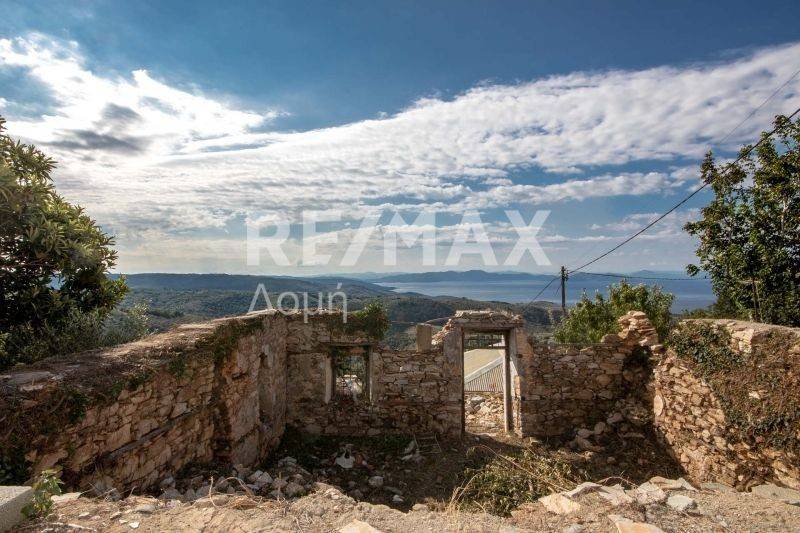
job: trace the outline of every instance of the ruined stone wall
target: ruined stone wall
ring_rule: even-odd
[[[425,351],[394,351],[365,337],[345,333],[326,318],[311,316],[307,324],[298,319],[288,321],[287,356],[288,360],[287,423],[305,433],[348,436],[366,436],[395,433],[436,433],[443,436],[458,437],[461,431],[461,416],[460,373],[458,368],[448,364],[440,347]],[[364,346],[369,348],[369,396],[354,401],[336,398],[331,389],[332,375],[331,361],[331,346]]]
[[[675,457],[686,470],[690,477],[697,481],[720,481],[743,489],[769,480],[800,490],[800,459],[786,450],[764,445],[754,445],[742,441],[728,419],[719,398],[694,364],[679,358],[671,349],[654,370],[654,393],[653,410],[656,429]],[[739,321],[716,320],[704,322],[729,331],[731,348],[746,357],[752,355],[754,348],[762,344],[774,332],[793,332],[800,340],[800,330]],[[796,362],[800,355],[800,344],[787,351],[787,371],[796,371]],[[750,398],[754,403],[764,399],[764,394],[796,395],[799,391],[751,391]]]
[[[634,348],[639,347],[643,349],[638,355],[644,359],[653,353],[661,353],[663,349],[652,326],[643,312],[630,312],[619,319],[621,333],[605,335],[600,343],[587,346],[537,343],[530,338],[528,348],[520,351],[521,356],[519,372],[514,381],[515,395],[515,426],[518,433],[524,436],[553,436],[565,434],[576,428],[590,426],[606,417],[614,408],[616,402],[633,394],[638,398],[647,396],[646,385],[647,377],[644,366],[635,360]]]
[[[352,327],[343,327],[340,313],[314,314],[306,320],[303,315],[265,312],[178,328],[134,343],[40,362],[0,376],[0,474],[29,475],[51,467],[62,470],[62,477],[71,487],[87,488],[146,489],[191,463],[216,462],[251,465],[266,457],[278,444],[287,424],[316,433],[354,436],[387,433],[433,432],[456,438],[461,432],[460,367],[447,361],[440,347],[421,351],[397,352],[382,346]],[[330,357],[332,346],[368,346],[370,353],[370,395],[367,402],[346,405],[330,401]]]
[[[117,347],[45,361],[5,374],[0,381],[0,411],[4,417],[0,443],[0,456],[5,466],[27,466],[32,473],[51,468],[62,469],[62,477],[70,486],[84,488],[145,489],[189,463],[215,460],[250,463],[262,457],[277,444],[284,430],[285,408],[285,327],[283,317],[268,313],[261,314],[180,327],[171,332]]]

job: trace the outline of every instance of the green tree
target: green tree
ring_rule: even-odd
[[[702,211],[702,217],[699,221],[686,224],[684,229],[701,240],[697,249],[699,265],[689,265],[686,270],[691,276],[703,271],[708,272],[720,307],[735,316],[749,317],[771,323],[795,326],[800,325],[800,147],[800,121],[793,122],[785,117],[777,117],[775,123],[776,132],[772,139],[763,142],[748,154],[749,146],[742,148],[742,161],[735,165],[718,166],[711,153],[707,154],[701,168],[702,179],[711,186],[715,197]]]
[[[4,133],[4,120],[0,116],[0,370],[17,362],[29,362],[44,355],[63,353],[65,349],[57,340],[60,333],[75,326],[75,321],[94,313],[100,320],[121,300],[127,289],[123,279],[110,280],[106,275],[117,259],[112,239],[103,233],[81,207],[70,204],[57,194],[50,175],[55,162],[33,146],[14,141]]]
[[[632,286],[624,279],[618,284],[609,285],[609,293],[607,298],[598,292],[592,300],[584,293],[578,303],[568,311],[566,318],[556,329],[555,337],[558,342],[569,343],[597,343],[605,334],[618,332],[620,328],[617,319],[629,311],[641,311],[646,314],[662,339],[668,334],[672,318],[670,310],[674,298],[672,294],[663,292],[661,287],[642,285]]]

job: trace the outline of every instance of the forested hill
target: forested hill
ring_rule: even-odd
[[[181,274],[161,273],[125,274],[127,285],[133,289],[204,290],[246,291],[252,295],[261,283],[269,293],[278,293],[286,291],[315,293],[342,290],[352,297],[378,296],[392,292],[391,289],[360,280],[340,277],[316,277],[312,278],[281,276],[266,276],[215,274]]]

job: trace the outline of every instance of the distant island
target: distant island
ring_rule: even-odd
[[[422,283],[462,281],[482,282],[489,281],[535,281],[548,280],[559,273],[550,274],[515,272],[489,272],[482,270],[450,271],[392,274],[381,276],[369,275],[369,281],[375,283]],[[581,272],[569,275],[573,279],[581,279],[598,275],[614,277],[636,279],[656,278],[685,279],[689,277],[684,273],[677,271],[660,271],[640,270],[635,272],[627,273],[604,272],[594,273],[585,273]]]

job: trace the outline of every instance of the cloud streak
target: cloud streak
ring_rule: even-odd
[[[637,71],[578,72],[511,85],[478,86],[450,99],[423,98],[391,116],[301,132],[268,131],[272,121],[286,111],[274,108],[255,111],[240,108],[229,100],[173,87],[139,68],[126,76],[91,71],[78,44],[34,33],[14,39],[0,39],[0,69],[22,69],[28,81],[47,91],[52,108],[34,116],[9,116],[9,133],[45,147],[59,160],[58,186],[68,197],[86,206],[97,219],[119,235],[120,242],[153,234],[174,236],[188,231],[221,228],[234,219],[276,211],[296,222],[302,209],[344,209],[364,215],[387,207],[458,210],[549,204],[605,197],[667,193],[679,190],[693,177],[692,163],[790,76],[800,54],[800,43],[763,49],[720,62],[660,67]],[[754,138],[776,110],[785,111],[800,96],[800,80],[796,80],[729,139],[727,149]],[[675,171],[631,172],[625,165],[656,161],[676,167]],[[0,100],[0,113],[27,104]],[[147,248],[139,239],[137,253]]]

